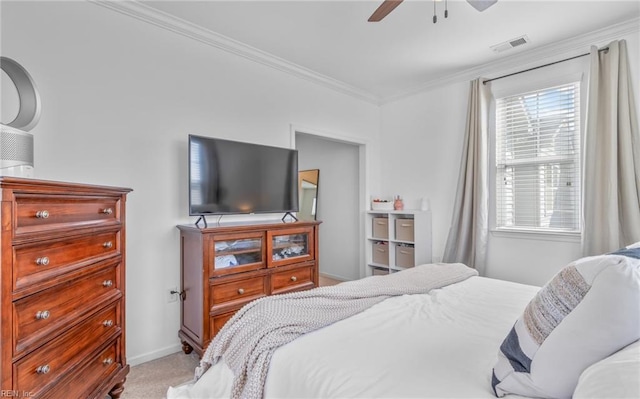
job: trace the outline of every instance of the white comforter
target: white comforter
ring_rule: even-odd
[[[407,295],[386,300],[359,314],[304,336],[278,349],[273,356],[265,388],[265,397],[282,398],[401,398],[416,397],[494,398],[490,382],[492,368],[497,358],[498,347],[524,308],[540,288],[481,277],[472,277],[464,281],[423,295]],[[222,398],[229,395],[233,375],[222,361],[211,368],[195,383],[168,389],[168,399]]]

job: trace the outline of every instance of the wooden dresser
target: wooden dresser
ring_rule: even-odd
[[[0,269],[0,368],[2,392],[12,392],[10,396],[46,398],[103,398],[108,394],[117,399],[122,392],[129,368],[125,355],[125,203],[129,189],[95,186],[28,179],[1,177],[0,240],[1,246]]]
[[[318,230],[320,222],[315,221],[288,223],[271,221],[257,224],[235,223],[200,229],[195,226],[180,225],[181,255],[181,327],[179,334],[185,354],[194,350],[201,356],[211,340],[229,319],[246,303],[264,296],[308,289],[318,287]]]

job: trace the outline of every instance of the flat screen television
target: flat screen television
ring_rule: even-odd
[[[298,154],[296,150],[193,135],[189,135],[189,216],[233,214],[298,212]]]

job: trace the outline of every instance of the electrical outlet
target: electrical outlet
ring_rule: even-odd
[[[168,303],[177,302],[178,298],[178,294],[179,292],[177,288],[178,287],[172,287],[167,290],[167,296],[168,294],[167,301]]]

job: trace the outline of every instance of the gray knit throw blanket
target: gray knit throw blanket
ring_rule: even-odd
[[[422,294],[461,281],[478,274],[475,270],[461,264],[427,264],[384,276],[375,276],[316,289],[266,297],[254,301],[246,305],[229,320],[211,342],[203,356],[200,365],[196,370],[196,380],[212,365],[223,359],[234,374],[231,397],[235,399],[259,399],[263,397],[264,386],[271,358],[275,350],[300,336],[354,315],[390,297],[408,294]]]

